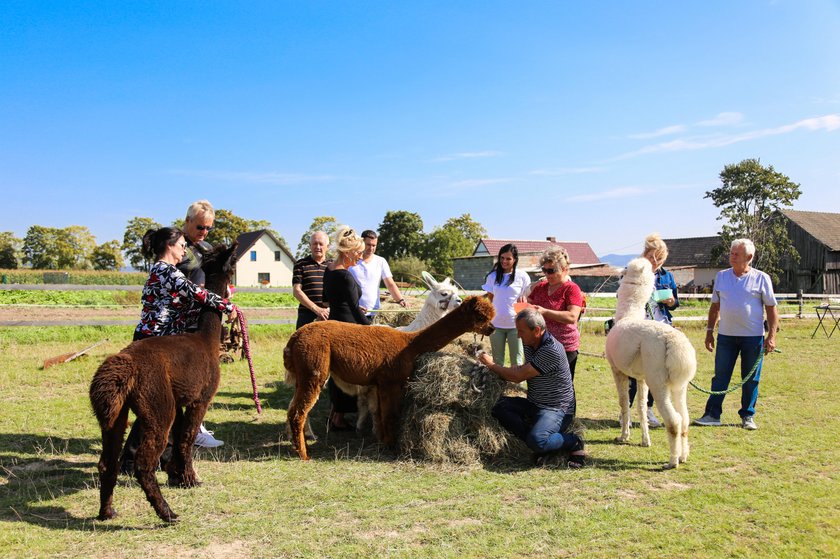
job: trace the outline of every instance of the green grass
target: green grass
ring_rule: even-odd
[[[782,353],[770,356],[763,372],[757,418],[761,429],[751,433],[736,427],[738,395],[726,397],[723,428],[691,428],[692,453],[687,464],[675,471],[660,471],[668,453],[663,429],[652,430],[653,447],[640,448],[638,428],[631,432],[632,445],[617,445],[617,398],[605,360],[582,355],[576,378],[579,417],[583,418],[592,465],[580,471],[560,469],[482,469],[469,471],[398,461],[367,438],[337,434],[312,446],[313,461],[302,464],[278,438],[285,426],[285,411],[291,392],[284,386],[265,388],[282,377],[281,354],[290,326],[253,326],[252,339],[265,414],[255,416],[246,362],[223,366],[222,385],[205,422],[227,444],[214,451],[199,451],[196,467],[205,485],[192,490],[162,489],[181,520],[176,526],[162,527],[135,482],[122,478],[114,494],[119,517],[103,523],[93,519],[99,507],[95,464],[100,446],[98,430],[86,397],[90,378],[101,360],[130,341],[130,328],[2,328],[0,336],[0,556],[7,557],[313,557],[840,557],[840,485],[838,481],[840,406],[834,376],[839,339],[809,338],[816,322],[788,320],[778,337]],[[111,340],[88,357],[43,371],[38,368],[45,358],[83,347],[107,337]],[[698,351],[700,385],[709,386],[713,356],[701,348],[702,325],[685,329]],[[583,333],[583,351],[601,354],[605,338],[594,329]],[[706,397],[691,389],[688,403],[693,417],[699,417]],[[323,434],[324,402],[315,411],[315,430]]]

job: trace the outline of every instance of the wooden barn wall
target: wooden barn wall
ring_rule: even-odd
[[[804,293],[821,293],[832,292],[826,283],[826,247],[794,222],[788,221],[788,233],[793,244],[800,256],[799,262],[794,265],[789,265],[782,277],[780,283],[775,289],[780,292],[796,292],[801,289]]]

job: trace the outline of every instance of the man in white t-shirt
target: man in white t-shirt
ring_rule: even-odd
[[[389,265],[385,259],[375,254],[378,241],[378,234],[372,230],[364,230],[361,235],[365,244],[365,248],[361,258],[350,270],[361,290],[361,295],[358,305],[364,309],[366,313],[370,318],[380,307],[379,289],[381,281],[385,282],[386,287],[394,300],[403,307],[406,307],[406,302],[394,280]]]
[[[755,252],[754,244],[748,239],[737,239],[732,242],[729,258],[732,268],[721,271],[716,275],[706,331],[705,347],[710,352],[715,350],[714,328],[719,318],[715,371],[711,386],[712,391],[722,391],[727,390],[739,353],[741,357],[741,377],[745,379],[755,367],[754,375],[742,386],[741,406],[739,412],[743,429],[754,430],[758,428],[754,420],[755,409],[762,366],[761,353],[769,354],[775,349],[778,320],[777,305],[770,276],[750,266]],[[724,394],[711,394],[708,399],[703,417],[694,421],[698,426],[720,426]],[[766,339],[764,335],[764,314],[766,310],[768,329]]]

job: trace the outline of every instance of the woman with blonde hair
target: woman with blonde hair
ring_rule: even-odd
[[[572,281],[569,274],[570,260],[566,249],[558,245],[552,245],[544,251],[540,258],[540,266],[545,278],[534,285],[527,299],[544,318],[548,332],[563,345],[569,363],[572,380],[574,380],[576,362],[580,345],[580,334],[577,325],[584,303],[584,297],[578,285]]]
[[[364,250],[364,241],[348,226],[342,225],[335,232],[332,244],[336,257],[332,263],[328,265],[323,277],[323,302],[329,305],[329,320],[333,320],[370,326],[371,322],[365,315],[364,311],[359,305],[361,290],[349,269],[358,262]],[[354,429],[351,425],[344,420],[344,413],[353,413],[357,411],[356,398],[341,391],[330,377],[328,384],[328,391],[332,405],[329,429],[340,431]]]

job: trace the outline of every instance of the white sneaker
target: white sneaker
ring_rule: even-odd
[[[694,420],[692,424],[703,426],[721,426],[721,422],[720,419],[716,419],[709,415],[705,415],[699,419]]]
[[[758,427],[754,420],[753,416],[747,416],[742,419],[742,428],[748,430],[757,430]]]
[[[213,432],[206,429],[202,423],[193,445],[205,448],[215,448],[224,445],[224,442],[213,437]]]
[[[649,427],[654,428],[661,427],[661,423],[655,415],[651,408],[648,408],[647,413],[647,418]]]

